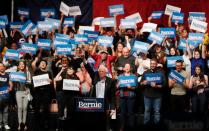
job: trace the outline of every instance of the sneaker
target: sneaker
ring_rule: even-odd
[[[10,130],[10,127],[7,125],[6,125],[3,127],[7,130]]]

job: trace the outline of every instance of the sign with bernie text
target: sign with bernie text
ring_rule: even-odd
[[[54,27],[52,23],[48,21],[38,21],[37,25],[40,30],[43,31],[52,31],[53,27]]]
[[[200,21],[204,21],[205,23],[206,19],[205,12],[189,12],[189,22],[191,23],[193,19],[200,20]]]
[[[179,84],[183,84],[183,83],[185,80],[185,78],[180,74],[176,71],[174,70],[172,70],[169,75],[169,78],[173,80],[177,80],[175,81]]]
[[[63,24],[64,26],[73,27],[75,23],[75,18],[73,17],[67,17],[65,18],[64,19],[64,23]]]
[[[69,35],[57,33],[55,33],[55,38],[68,40],[70,39]]]
[[[204,38],[204,33],[189,33],[188,40],[193,41],[195,41],[199,43],[202,43]]]
[[[196,31],[204,33],[206,32],[208,23],[195,19],[193,19],[191,25],[190,24],[190,29],[196,30]]]
[[[157,25],[158,24],[152,23],[144,23],[142,27],[141,32],[149,32],[156,31]]]
[[[183,60],[182,56],[167,56],[167,67],[169,68],[177,66],[176,65],[176,61],[179,60]]]
[[[105,36],[99,36],[97,42],[98,40],[98,42],[100,46],[111,47],[113,42],[113,37]]]
[[[99,32],[95,31],[88,31],[84,30],[84,36],[85,34],[88,38],[88,41],[90,44],[93,40],[97,40],[99,35]]]
[[[56,50],[58,55],[70,55],[72,50],[71,45],[67,44],[69,45],[58,45],[56,46]]]
[[[40,15],[43,20],[45,17],[51,16],[49,17],[54,18],[56,17],[56,12],[54,8],[44,8],[40,9]]]
[[[49,39],[38,39],[37,45],[38,47],[43,49],[46,50],[50,50],[51,48],[51,40]]]
[[[32,77],[33,81],[34,87],[38,87],[46,85],[49,85],[50,83],[49,75],[47,74],[42,74],[44,75],[40,75],[34,76]]]
[[[18,14],[27,18],[29,17],[29,9],[27,8],[23,8],[19,7],[18,10]]]
[[[113,5],[109,6],[109,15],[112,16],[120,14],[124,14],[124,7],[121,3],[120,5]]]
[[[184,22],[184,13],[174,12],[173,11],[172,18],[172,22],[174,23],[178,23],[183,24]]]
[[[171,16],[172,16],[172,13],[175,12],[179,12],[180,13],[181,12],[181,8],[175,6],[169,5],[167,3],[166,7],[164,15],[165,14]]]
[[[63,81],[63,90],[77,91],[81,90],[80,89],[80,81],[79,80],[65,79]]]
[[[126,87],[124,88],[129,87],[136,87],[137,85],[137,77],[135,75],[132,75],[128,76],[120,76],[118,77],[119,83],[119,87],[121,88],[123,88]]]
[[[26,74],[22,72],[11,72],[9,75],[10,79],[8,80],[15,82],[25,83],[26,81]]]
[[[166,37],[171,38],[175,38],[176,34],[176,32],[175,28],[160,28],[160,33]]]
[[[38,48],[36,44],[27,43],[23,43],[25,44],[22,44],[21,49],[24,53],[30,53],[34,55],[35,54],[36,54]]]
[[[6,21],[4,19],[0,18],[0,29],[5,29],[6,27]]]
[[[100,23],[101,27],[114,27],[115,25],[115,19],[113,18],[101,18],[103,19],[99,19],[101,20]]]
[[[125,17],[125,19],[131,19],[135,20],[136,23],[139,23],[143,21],[140,14],[138,12],[136,13],[135,13],[131,15]]]
[[[136,51],[138,52],[147,53],[149,46],[149,44],[144,42],[139,41],[135,41],[134,44],[134,49],[138,50]]]
[[[136,28],[136,24],[134,20],[132,19],[121,19],[120,24],[120,28],[123,29],[135,29]]]
[[[91,98],[87,97],[89,98],[82,97],[78,97],[77,99],[76,97],[76,111],[79,112],[104,112],[104,99],[102,98],[93,98],[89,97]]]
[[[5,56],[5,59],[9,60],[7,59],[15,60],[19,60],[19,51],[11,49],[7,49]]]
[[[52,23],[53,25],[54,30],[55,29],[59,29],[60,25],[60,20],[51,18],[45,18],[45,21],[48,22]]]
[[[157,44],[161,45],[161,43],[162,43],[164,39],[164,35],[161,34],[157,32],[153,31],[152,31],[148,38],[148,39],[152,41],[156,41]]]
[[[162,73],[145,73],[145,76],[144,74],[145,79],[148,83],[149,85],[151,82],[155,82],[157,84],[162,84]]]
[[[24,24],[20,30],[25,36],[28,36],[31,29],[34,25],[31,21],[32,20],[28,20],[28,21],[24,23]]]
[[[76,34],[74,38],[75,40],[75,44],[79,44],[83,42],[87,42],[88,40],[88,39],[87,35],[83,34]]]
[[[162,11],[153,11],[151,15],[152,19],[160,19],[164,12]]]
[[[65,45],[69,44],[69,40],[65,39],[55,38],[53,42],[54,47],[56,47],[58,45]]]
[[[178,48],[182,50],[186,50],[187,49],[186,44],[186,39],[180,39],[179,43]]]
[[[10,22],[10,29],[17,29],[17,30],[21,29],[24,23],[22,22]]]

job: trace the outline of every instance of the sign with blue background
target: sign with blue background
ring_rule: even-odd
[[[135,75],[132,75],[128,76],[120,76],[118,77],[119,83],[119,87],[123,88],[126,87],[130,87],[128,86],[132,87],[136,87],[137,85],[137,77]]]
[[[120,5],[113,5],[109,6],[109,14],[110,16],[114,16],[115,13],[115,15],[120,14],[124,14],[124,7],[121,3]]]
[[[9,74],[10,78],[9,80],[15,82],[25,83],[26,81],[26,74],[22,72],[12,72]]]
[[[49,39],[38,39],[37,47],[38,45],[38,47],[46,50],[50,50],[51,48],[51,40]]]
[[[10,59],[15,60],[19,60],[19,52],[16,50],[11,49],[7,49],[5,56],[5,59],[8,59],[6,60]]]
[[[162,43],[164,39],[164,35],[161,34],[157,32],[153,31],[152,31],[148,38],[148,39],[152,41],[156,41],[157,44],[161,45],[161,43]]]
[[[113,38],[114,37],[104,36],[99,36],[97,42],[98,40],[99,45],[102,46],[111,47],[112,46]]]
[[[165,36],[169,38],[175,38],[176,34],[176,32],[175,28],[160,28],[160,33]]]
[[[178,23],[183,24],[184,22],[184,13],[174,12],[173,11],[172,18],[172,22],[174,23]]]
[[[173,67],[177,66],[176,65],[175,61],[176,62],[178,60],[183,60],[182,56],[168,56],[167,59],[167,66],[168,68]]]
[[[169,75],[170,80],[171,79],[175,79],[178,84],[182,84],[184,82],[185,78],[180,74],[174,70],[172,70]]]
[[[28,53],[32,53],[33,55],[36,54],[38,48],[36,44],[27,43],[23,43],[25,44],[22,44],[21,49],[23,52]]]

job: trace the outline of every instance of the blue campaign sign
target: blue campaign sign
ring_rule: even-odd
[[[22,22],[11,22],[10,25],[10,29],[19,29],[17,30],[21,29],[24,23]]]
[[[195,41],[199,43],[203,43],[202,42],[204,38],[204,33],[189,33],[189,35],[188,40],[193,41]]]
[[[192,19],[196,19],[201,21],[205,21],[206,20],[205,13],[206,12],[189,12],[189,21],[191,24]]]
[[[0,18],[0,29],[2,29],[6,28],[6,21],[4,19]]]
[[[7,15],[2,15],[1,17],[0,15],[0,19],[4,19],[6,23],[6,25],[9,23]]]
[[[98,40],[97,39],[99,35],[99,32],[95,31],[92,31],[84,30],[84,36],[85,34],[88,38],[88,42],[90,43],[94,40]]]
[[[56,17],[56,12],[54,8],[42,8],[44,9],[40,9],[40,15],[42,19],[49,15],[50,13],[51,16],[49,17],[54,18]]]
[[[167,66],[168,68],[173,67],[175,67],[176,64],[174,63],[178,60],[183,60],[183,57],[181,56],[167,56]]]
[[[38,48],[36,44],[27,43],[23,43],[25,44],[22,44],[21,49],[23,52],[28,53],[32,53],[33,55],[36,54]]]
[[[99,45],[102,46],[111,47],[113,42],[113,37],[105,36],[99,36],[97,42],[98,40]]]
[[[184,22],[184,13],[174,12],[172,14],[172,22],[174,23],[178,23],[183,24]]]
[[[93,98],[89,97],[87,98],[83,97],[79,97],[77,98],[76,99],[76,111],[79,112],[104,112],[104,99],[102,98]]]
[[[53,23],[53,28],[55,29],[59,29],[61,23],[60,20],[51,18],[45,18],[45,21],[52,23]]]
[[[43,31],[53,31],[51,30],[55,27],[54,26],[51,22],[47,21],[38,21],[37,25],[40,30]]]
[[[164,13],[164,11],[153,11],[151,15],[152,19],[160,19],[161,17]]]
[[[8,97],[9,97],[9,93],[8,90],[9,86],[3,86],[5,87],[0,87],[0,93],[1,97],[2,95]]]
[[[198,48],[197,47],[201,44],[199,43],[201,42],[197,41],[188,40],[189,47],[192,49]]]
[[[176,34],[176,32],[175,28],[160,28],[160,33],[165,36],[169,38],[175,38]]]
[[[80,44],[82,42],[87,42],[88,40],[88,39],[87,35],[83,34],[76,34],[74,38],[75,40],[75,44]]]
[[[32,20],[28,20],[28,21],[24,23],[24,24],[20,30],[25,36],[28,36],[31,29],[34,25],[31,21]]]
[[[53,42],[55,48],[57,45],[65,45],[69,44],[70,41],[66,39],[55,38]]]
[[[162,84],[162,73],[147,73],[144,75],[145,79],[148,83],[149,84],[152,82],[154,82],[158,84]]]
[[[123,29],[135,29],[136,27],[136,22],[132,19],[121,19],[120,24],[120,28]]]
[[[16,50],[11,49],[7,49],[5,56],[5,59],[8,59],[6,60],[10,59],[15,60],[19,60],[19,52]]]
[[[38,47],[46,50],[50,50],[51,48],[51,40],[49,39],[38,39],[37,45]]]
[[[178,84],[182,84],[185,80],[185,78],[180,74],[174,70],[172,70],[169,75],[168,77],[171,79],[175,79]]]
[[[147,53],[149,45],[148,43],[143,42],[139,41],[135,41],[134,44],[134,49],[135,49],[140,52],[145,53]]]
[[[56,46],[56,50],[58,55],[70,55],[72,50],[71,45],[67,44],[68,45],[58,45]]]
[[[109,6],[109,14],[110,16],[114,16],[115,13],[115,15],[120,14],[124,14],[124,7],[121,3],[120,5],[113,5]]]
[[[103,27],[114,27],[115,25],[115,19],[113,18],[101,18],[100,21],[100,26]]]
[[[66,25],[70,27],[73,27],[75,23],[75,18],[73,17],[66,17],[64,20],[64,21],[63,25],[66,26]]]
[[[69,35],[57,33],[55,33],[55,38],[62,39],[64,39],[69,40],[70,39]]]
[[[161,43],[162,43],[164,39],[164,35],[161,34],[157,32],[153,31],[152,31],[148,38],[148,39],[152,41],[156,41],[157,44],[161,45]]]
[[[11,72],[9,76],[10,76],[10,79],[8,80],[15,82],[25,83],[26,81],[26,74],[22,72]]]
[[[186,48],[186,39],[180,39],[178,48],[182,50],[186,50],[187,46]]]
[[[130,87],[128,86],[132,87],[136,87],[137,85],[137,77],[135,75],[132,75],[128,76],[120,76],[118,77],[119,83],[119,87],[123,88],[126,87]]]
[[[19,7],[18,10],[18,14],[27,18],[29,18],[29,9],[27,8],[23,8]]]

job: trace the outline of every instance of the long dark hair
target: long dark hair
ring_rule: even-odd
[[[195,77],[199,77],[200,79],[200,81],[205,81],[204,74],[202,71],[202,66],[198,64],[195,66],[195,69],[198,68],[200,68],[201,71],[200,74],[197,74],[196,71],[195,71],[194,76]]]

